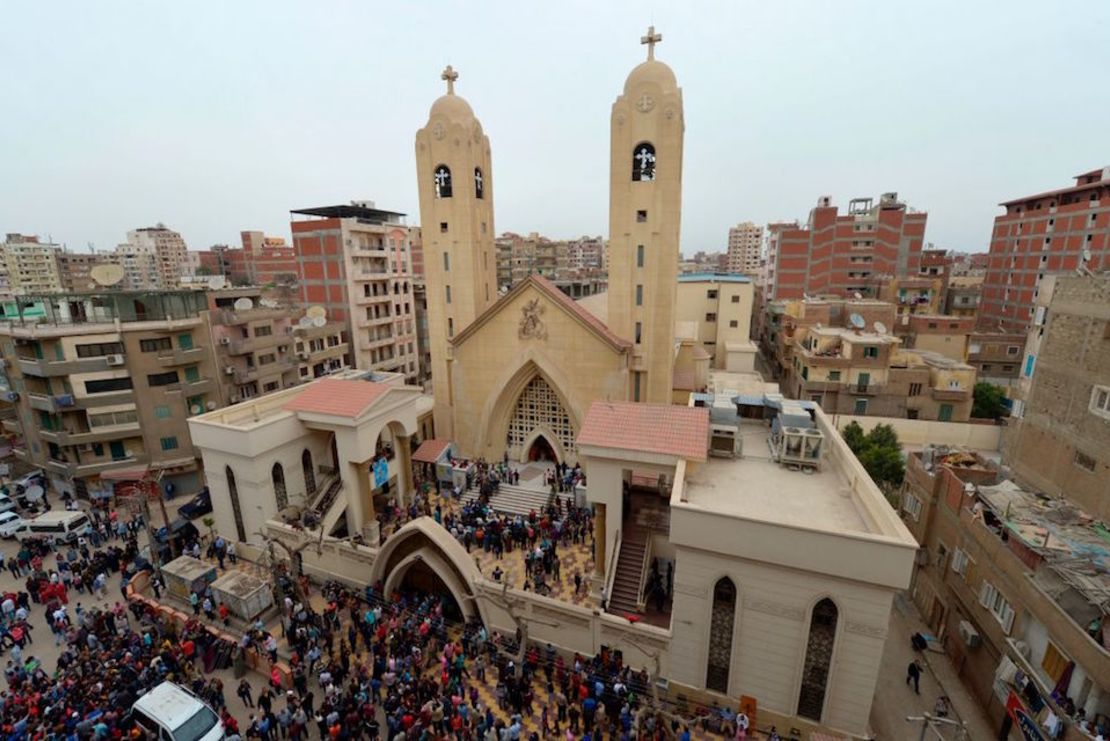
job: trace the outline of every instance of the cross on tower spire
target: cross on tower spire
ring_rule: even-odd
[[[457,71],[455,71],[451,65],[448,65],[441,74],[441,79],[447,81],[447,95],[454,95],[454,82],[458,79],[459,75]]]
[[[653,25],[647,29],[647,35],[641,37],[641,44],[646,44],[648,47],[648,60],[654,60],[654,48],[655,44],[661,42],[663,38],[662,34],[657,34]]]

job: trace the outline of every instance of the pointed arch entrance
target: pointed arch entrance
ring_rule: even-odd
[[[541,460],[559,461],[576,452],[575,441],[577,430],[560,396],[551,386],[543,375],[537,373],[528,382],[518,396],[508,426],[507,444],[510,454],[522,461]]]

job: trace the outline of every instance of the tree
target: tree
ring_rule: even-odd
[[[973,404],[971,416],[977,418],[993,419],[997,420],[1003,416],[1006,410],[1004,402],[1006,398],[1004,388],[984,381],[980,381],[975,384],[973,391]]]
[[[900,443],[896,432],[892,426],[884,424],[877,425],[869,432],[865,434],[859,424],[853,421],[842,430],[843,438],[868,473],[878,486],[885,491],[890,491],[902,484],[905,472],[905,464]]]

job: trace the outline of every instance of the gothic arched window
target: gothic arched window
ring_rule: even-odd
[[[825,598],[816,604],[812,611],[810,627],[797,710],[797,715],[817,721],[821,720],[831,663],[838,619],[838,609],[831,599]]]
[[[227,483],[229,495],[231,502],[238,538],[242,542],[246,541],[246,532],[242,514],[235,476],[230,466],[225,466],[225,476]]]
[[[272,479],[277,507],[279,512],[288,507],[288,496],[286,487],[283,467],[280,462],[276,462],[272,468]]]
[[[441,164],[436,167],[434,175],[436,198],[448,198],[452,197],[452,181],[450,169],[445,165]]]
[[[312,457],[310,451],[306,448],[302,454],[301,460],[306,489],[306,493],[309,498],[316,494],[316,485]]]
[[[476,167],[474,171],[475,197],[479,199],[484,199],[484,177],[481,169]]]
[[[656,162],[655,147],[649,142],[642,142],[635,146],[632,159],[632,181],[651,181],[655,180]]]
[[[710,637],[707,668],[706,685],[708,689],[727,694],[731,662],[733,630],[736,606],[736,587],[729,577],[721,577],[714,586],[710,628]]]

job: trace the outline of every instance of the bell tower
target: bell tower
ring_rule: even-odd
[[[608,324],[615,333],[633,342],[629,400],[671,404],[674,349],[674,322],[678,272],[684,120],[681,90],[670,67],[655,59],[654,46],[663,39],[652,26],[640,41],[647,46],[647,60],[633,69],[611,111],[610,214]]]
[[[447,92],[432,104],[427,124],[416,133],[415,142],[424,260],[427,285],[428,324],[436,433],[439,438],[453,435],[450,366],[450,341],[496,300],[496,267],[494,250],[493,189],[490,142],[468,103],[453,90],[459,74],[449,65],[440,76],[447,84]]]

